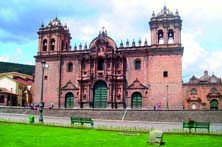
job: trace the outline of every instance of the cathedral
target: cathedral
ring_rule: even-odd
[[[107,31],[103,29],[91,42],[89,46],[83,45],[71,47],[70,43],[72,38],[67,26],[62,24],[57,17],[51,21],[46,26],[41,25],[38,32],[38,52],[35,57],[36,61],[35,69],[34,92],[34,103],[39,103],[42,96],[46,107],[52,105],[57,108],[84,108],[93,109],[97,108],[110,109],[124,109],[128,108],[135,109],[152,109],[156,108],[164,110],[169,110],[182,109],[188,105],[184,97],[182,77],[182,65],[183,47],[181,43],[181,37],[182,21],[178,11],[174,13],[165,7],[158,13],[153,13],[149,21],[149,25],[151,37],[151,42],[149,46],[147,40],[143,41],[139,40],[139,43],[126,41],[126,43],[121,42],[118,46],[115,41],[108,35]]]

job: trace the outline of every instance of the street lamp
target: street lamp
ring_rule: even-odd
[[[42,76],[41,91],[41,100],[39,104],[39,110],[40,114],[39,118],[39,122],[43,123],[43,114],[42,116],[44,106],[43,97],[43,87],[44,83],[43,85],[44,81],[44,71],[46,64],[47,63],[43,60],[41,61],[42,69]]]
[[[166,106],[167,110],[169,110],[168,103],[168,85],[166,85],[167,93],[166,102]]]

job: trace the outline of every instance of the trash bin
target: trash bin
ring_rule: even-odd
[[[29,118],[29,123],[34,123],[35,120],[34,115],[30,115]]]

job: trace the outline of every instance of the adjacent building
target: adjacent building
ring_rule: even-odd
[[[31,90],[32,92],[32,86],[33,80],[32,76],[15,72],[11,72],[7,73],[0,73],[0,105],[7,106],[27,106],[31,104],[32,102],[32,95]]]
[[[204,75],[199,78],[198,78],[194,76],[191,77],[188,83],[184,83],[183,85],[184,95],[184,105],[186,109],[190,109],[215,110],[222,109],[222,102],[221,104],[222,96],[222,85],[221,78],[216,77],[213,73],[211,76],[208,73],[208,71],[204,71]]]

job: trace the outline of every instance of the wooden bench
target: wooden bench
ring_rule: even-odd
[[[87,123],[91,125],[93,128],[94,122],[91,118],[74,117],[70,117],[71,122],[72,126],[73,124],[78,123],[82,125],[85,123]]]
[[[192,121],[190,122],[183,122],[183,128],[189,128],[189,133],[190,133],[192,128],[195,128],[195,133],[196,131],[196,129],[199,128],[204,129],[208,129],[208,134],[210,130],[210,123],[208,122],[198,122]]]

